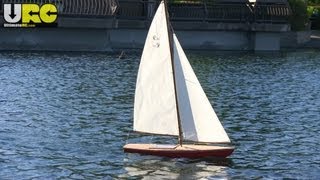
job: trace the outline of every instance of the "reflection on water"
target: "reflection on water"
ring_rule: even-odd
[[[1,52],[0,58],[0,179],[45,179],[66,178],[81,179],[141,177],[158,178],[233,178],[237,179],[250,178],[299,178],[316,179],[320,178],[320,142],[318,137],[320,129],[320,82],[320,52],[290,52],[273,56],[247,54],[229,55],[197,53],[187,53],[196,73],[216,112],[236,147],[234,154],[227,159],[200,159],[196,160],[172,159],[123,153],[122,146],[127,142],[149,142],[176,143],[176,139],[168,137],[146,136],[131,133],[135,81],[139,63],[139,55],[129,54],[127,59],[118,60],[116,55],[85,53],[27,53]]]
[[[228,176],[226,169],[233,163],[230,159],[218,159],[214,158],[200,159],[191,160],[187,159],[174,159],[157,157],[149,156],[142,156],[134,154],[129,154],[124,160],[124,168],[128,173],[118,176],[122,178],[133,177],[142,177],[153,179],[165,178],[184,179],[190,178],[195,179],[195,178],[204,177],[227,178]]]

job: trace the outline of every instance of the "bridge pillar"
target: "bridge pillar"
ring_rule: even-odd
[[[280,49],[280,33],[278,32],[255,32],[254,43],[254,50],[257,51],[279,51]]]

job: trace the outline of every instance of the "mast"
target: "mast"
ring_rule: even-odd
[[[183,140],[183,135],[181,123],[179,107],[177,92],[176,80],[175,73],[174,61],[173,46],[173,34],[170,22],[169,23],[169,18],[167,2],[169,0],[164,0],[165,16],[166,14],[167,29],[169,42],[170,48],[171,63],[172,67],[173,76],[174,90],[175,94],[176,108],[178,123],[178,128],[179,132],[178,141],[180,145],[181,146],[182,146]]]

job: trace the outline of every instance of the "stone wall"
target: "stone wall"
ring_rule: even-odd
[[[0,27],[0,50],[28,50],[51,51],[109,51],[121,49],[142,49],[144,44],[148,29],[150,25],[150,21],[144,20],[120,20],[113,18],[84,18],[60,17],[58,20],[58,28],[6,28]],[[199,50],[224,50],[247,51],[255,50],[256,51],[275,51],[280,50],[280,32],[284,32],[288,30],[288,25],[284,24],[255,24],[233,23],[213,23],[194,21],[173,21],[172,25],[184,49]]]
[[[311,31],[309,30],[305,31],[296,31],[282,32],[281,34],[281,38],[280,40],[282,49],[283,48],[292,48],[297,47],[310,41]]]

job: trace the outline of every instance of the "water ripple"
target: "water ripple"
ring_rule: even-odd
[[[290,52],[273,56],[254,55],[252,54],[226,55],[187,53],[197,75],[226,130],[237,148],[229,159],[202,159],[198,160],[172,159],[123,153],[122,146],[127,142],[166,142],[175,143],[177,140],[167,137],[145,136],[130,133],[132,126],[133,103],[135,82],[140,56],[130,55],[126,60],[117,60],[116,56],[104,54],[80,53],[0,53],[0,179],[79,179],[142,178],[153,179],[162,178],[194,179],[203,178],[216,179],[299,178],[316,179],[320,178],[320,142],[318,137],[320,129],[320,83],[320,51],[309,52]]]

